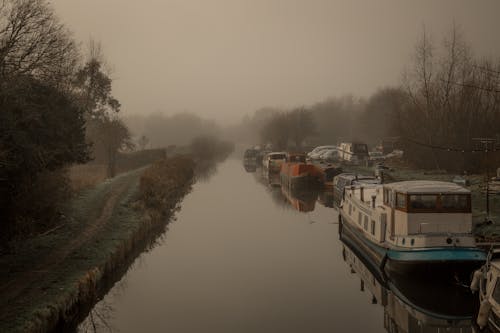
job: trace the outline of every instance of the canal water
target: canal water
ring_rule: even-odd
[[[330,207],[329,196],[313,194],[295,197],[285,192],[259,170],[247,173],[240,160],[230,159],[219,165],[212,176],[195,184],[191,193],[186,196],[176,217],[155,247],[141,255],[123,277],[93,309],[90,316],[78,327],[79,331],[149,332],[402,332],[457,332],[470,332],[470,319],[460,320],[466,315],[454,313],[451,319],[433,318],[432,313],[441,311],[429,294],[431,310],[424,304],[414,304],[402,294],[376,281],[375,277],[359,258],[339,240],[337,211]],[[417,292],[425,298],[427,290]]]

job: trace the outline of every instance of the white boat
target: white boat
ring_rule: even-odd
[[[338,147],[338,155],[339,159],[347,163],[357,165],[367,161],[369,159],[368,148],[365,143],[357,142],[341,142]]]
[[[471,283],[471,289],[474,293],[479,291],[479,296],[480,306],[476,320],[476,322],[481,329],[487,326],[495,332],[500,332],[500,253],[499,249],[489,252],[487,262],[478,270],[474,273],[474,277]]]
[[[486,256],[484,251],[476,247],[475,240],[472,234],[471,194],[470,191],[454,183],[431,181],[406,181],[380,185],[354,185],[346,188],[340,211],[339,232],[348,233],[360,244],[366,254],[379,264],[384,271],[390,271],[394,274],[420,274],[438,277],[451,277],[469,282],[470,274],[485,262]]]

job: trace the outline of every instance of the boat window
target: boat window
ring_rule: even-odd
[[[270,155],[269,159],[284,159],[287,157],[283,154],[273,154],[275,155]]]
[[[500,304],[500,279],[497,278],[495,285],[495,287],[493,291],[492,296],[496,303],[499,304]]]
[[[441,200],[442,208],[448,210],[458,210],[463,211],[468,209],[468,197],[467,195],[445,194],[446,195],[441,195]]]
[[[371,220],[371,234],[374,235],[375,235],[375,221],[373,220]]]
[[[413,211],[413,209],[417,210],[422,209],[424,210],[435,209],[437,208],[437,195],[425,194],[421,195],[410,195],[410,206]]]
[[[361,226],[362,220],[362,216],[361,212],[358,212],[358,224],[360,224]]]
[[[397,193],[396,196],[396,208],[402,209],[406,209],[406,195],[401,193]]]
[[[364,229],[367,230],[368,230],[368,216],[365,215],[364,218]]]
[[[305,162],[305,156],[301,155],[293,155],[289,156],[289,162]]]

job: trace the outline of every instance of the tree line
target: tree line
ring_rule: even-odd
[[[310,106],[288,111],[271,108],[263,108],[244,118],[240,125],[230,130],[230,134],[248,142],[274,143],[278,149],[336,143],[343,140],[360,140],[374,146],[386,137],[397,138],[407,162],[414,167],[432,169],[443,169],[455,172],[477,172],[500,165],[500,62],[476,57],[465,41],[459,28],[454,26],[440,43],[434,42],[425,30],[416,44],[413,58],[407,70],[403,72],[403,79],[400,85],[380,89],[368,98],[357,98],[353,96],[330,98]],[[491,138],[497,141],[486,147],[475,138]],[[304,115],[303,122],[294,127],[293,115]],[[489,153],[482,152],[488,148]],[[301,134],[294,137],[293,133]]]
[[[113,174],[113,162],[119,149],[132,146],[129,130],[118,117],[120,103],[112,94],[112,79],[105,69],[101,50],[97,43],[90,43],[88,53],[85,57],[68,30],[59,20],[47,0],[5,0],[0,2],[0,207],[0,236],[2,243],[14,234],[36,232],[59,218],[61,205],[69,195],[65,170],[68,165],[87,162],[94,159],[102,159],[109,163],[109,175]]]

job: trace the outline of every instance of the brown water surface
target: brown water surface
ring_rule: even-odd
[[[160,244],[139,257],[128,272],[92,311],[92,316],[79,326],[80,331],[92,330],[92,320],[99,331],[140,332],[378,332],[394,331],[394,326],[403,332],[438,332],[426,328],[425,318],[377,283],[368,270],[353,265],[351,256],[347,256],[338,235],[337,210],[328,207],[328,201],[323,194],[318,201],[306,195],[301,199],[283,193],[279,186],[269,186],[268,177],[261,178],[260,169],[255,173],[246,173],[241,160],[231,159],[218,166],[217,172],[209,178],[194,185],[193,191],[183,200],[182,207]],[[470,332],[470,327],[463,327],[460,332]]]

